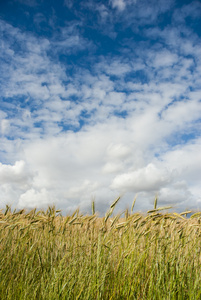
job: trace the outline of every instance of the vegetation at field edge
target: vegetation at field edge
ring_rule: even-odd
[[[34,299],[71,299],[105,299],[122,299],[156,299],[160,300],[175,299],[201,299],[201,212],[194,213],[191,217],[187,218],[188,211],[181,213],[168,213],[168,207],[157,208],[157,198],[154,204],[154,209],[144,214],[133,212],[135,200],[132,205],[130,213],[127,209],[123,214],[113,215],[113,211],[120,198],[116,198],[103,218],[98,217],[95,211],[95,202],[92,203],[92,215],[82,215],[77,209],[72,215],[62,216],[60,212],[53,207],[49,207],[46,211],[38,211],[34,210],[27,212],[23,210],[12,212],[10,207],[0,211],[0,296],[1,300]]]

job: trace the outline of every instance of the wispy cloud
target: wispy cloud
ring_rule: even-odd
[[[117,8],[119,11],[123,11],[125,9],[126,5],[126,1],[122,0],[114,0],[110,1],[110,2],[113,8]]]

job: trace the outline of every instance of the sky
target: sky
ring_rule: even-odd
[[[180,0],[111,0],[107,1],[39,0],[0,0],[0,208],[4,208],[6,204],[16,208],[44,208],[52,204],[65,211],[73,211],[79,207],[81,211],[87,213],[91,211],[91,201],[95,199],[96,209],[103,214],[117,197],[122,196],[118,204],[120,211],[131,207],[133,199],[137,194],[136,210],[145,211],[153,207],[154,199],[157,195],[159,206],[173,206],[176,211],[183,211],[187,209],[201,210],[201,2]]]

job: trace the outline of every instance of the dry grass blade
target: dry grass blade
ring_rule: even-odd
[[[76,215],[75,217],[71,219],[71,221],[67,224],[72,224],[78,217]]]
[[[152,213],[163,210],[167,210],[172,208],[172,206],[168,206],[164,207],[160,207],[152,210],[147,211],[147,213]]]
[[[119,219],[121,215],[122,214],[117,214],[119,215],[116,215],[114,219],[113,219],[111,223],[111,227],[115,226],[114,225]]]
[[[142,216],[137,217],[135,220],[134,218],[133,224],[137,222],[141,219],[142,219]]]
[[[133,201],[131,208],[131,213],[133,213],[133,211],[137,197],[137,195],[136,195]]]
[[[157,207],[157,202],[158,200],[156,195],[154,202],[154,209],[158,208]]]
[[[111,204],[110,208],[116,207],[115,206],[120,199],[121,197],[120,196]]]
[[[188,210],[190,211],[186,211],[179,214],[181,215],[186,215],[190,213],[192,213],[192,211]]]
[[[172,214],[184,220],[186,220],[186,218],[185,218],[181,215],[175,212],[175,213]]]
[[[127,224],[127,222],[122,222],[118,224],[114,227],[117,229],[119,229],[126,226]]]
[[[119,200],[120,199],[120,195],[110,206],[110,209],[106,212],[104,222],[106,223],[108,219],[112,214],[115,207],[115,206]]]
[[[7,205],[6,204],[6,209],[4,213],[4,215],[6,215],[11,212],[11,207]]]
[[[95,201],[93,199],[92,204],[92,215],[96,214],[95,213]]]
[[[112,214],[114,209],[114,205],[113,207],[109,209],[105,216],[104,221],[106,223],[108,219]]]
[[[201,212],[198,212],[194,214],[189,218],[193,219],[191,218],[195,218],[199,216],[200,217],[201,216]]]

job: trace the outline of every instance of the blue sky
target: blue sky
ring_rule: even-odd
[[[200,1],[150,0],[73,1],[69,0],[52,1],[40,0],[9,0],[0,2],[0,86],[0,207],[10,204],[14,207],[45,207],[54,203],[59,208],[73,210],[79,206],[84,213],[90,210],[91,199],[95,198],[97,209],[101,212],[105,212],[108,206],[117,196],[123,195],[119,206],[122,210],[131,205],[134,195],[138,195],[137,210],[147,210],[153,206],[154,196],[158,195],[160,205],[172,205],[178,210],[201,209],[201,5]]]

